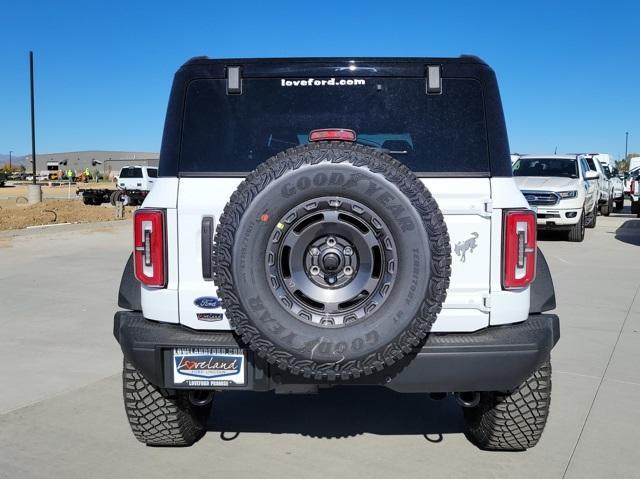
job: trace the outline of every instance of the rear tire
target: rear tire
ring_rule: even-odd
[[[579,220],[578,223],[571,228],[568,233],[568,241],[573,242],[581,242],[584,240],[585,232],[585,215],[584,211],[583,211]]]
[[[125,411],[133,434],[139,441],[149,446],[191,446],[201,438],[206,432],[206,423],[211,407],[211,403],[204,406],[195,406],[189,401],[187,392],[180,391],[170,394],[165,390],[159,388],[147,381],[137,369],[125,359],[123,365],[123,391]]]
[[[634,214],[639,214],[640,212],[640,201],[633,201],[632,199],[631,206],[631,213]]]
[[[533,372],[531,376],[515,390],[510,393],[500,392],[487,392],[481,393],[480,403],[472,408],[464,408],[464,414],[467,438],[478,447],[484,450],[521,451],[535,446],[540,439],[548,418],[551,396],[551,365],[548,358],[540,368]]]

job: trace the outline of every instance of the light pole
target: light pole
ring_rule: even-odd
[[[625,132],[625,161],[627,160],[628,150],[628,140],[629,132]]]
[[[13,150],[10,150],[9,153],[9,167],[10,173],[12,170],[12,156]]]
[[[30,83],[30,90],[31,122],[32,164],[33,183],[28,186],[28,203],[31,204],[40,203],[42,200],[42,191],[40,185],[37,184],[36,177],[36,151],[35,128],[35,113],[34,90],[34,79],[33,56],[33,52],[30,50],[29,55]]]

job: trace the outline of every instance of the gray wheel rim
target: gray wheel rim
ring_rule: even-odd
[[[360,321],[383,304],[393,288],[397,266],[396,248],[390,230],[382,219],[369,208],[356,201],[340,197],[320,197],[305,202],[289,210],[279,221],[271,234],[266,255],[266,265],[267,279],[273,293],[289,313],[301,321],[323,327],[342,327]]]

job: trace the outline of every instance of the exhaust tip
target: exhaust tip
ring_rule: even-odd
[[[460,392],[455,394],[455,398],[458,404],[466,408],[470,408],[474,407],[478,405],[480,401],[480,392]]]
[[[212,401],[214,395],[214,391],[200,390],[191,390],[188,394],[188,398],[191,404],[195,406],[204,406],[208,404]]]

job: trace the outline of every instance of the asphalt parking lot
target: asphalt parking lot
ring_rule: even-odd
[[[0,397],[0,477],[14,478],[189,477],[290,477],[313,478],[341,477],[554,478],[640,478],[639,432],[640,422],[640,220],[629,214],[627,205],[624,214],[598,218],[596,230],[588,230],[584,243],[569,243],[553,235],[544,235],[540,241],[555,280],[562,337],[552,357],[554,383],[549,424],[538,447],[524,453],[493,453],[479,451],[463,438],[461,412],[452,400],[434,401],[423,395],[401,395],[384,390],[335,389],[316,396],[278,396],[231,392],[216,396],[207,436],[193,447],[185,449],[147,448],[133,440],[123,412],[120,381],[121,353],[111,333],[115,300],[121,272],[131,247],[130,223],[67,226],[0,234],[0,328],[0,375],[3,387]]]

